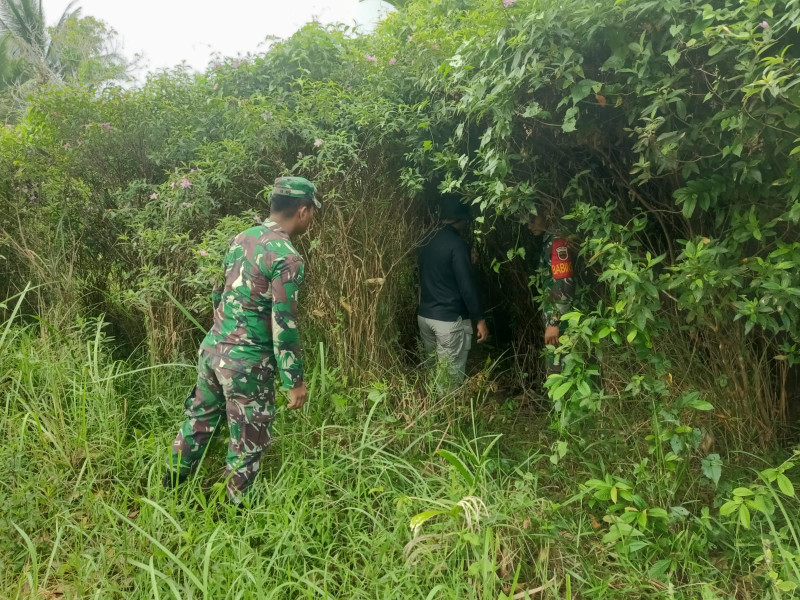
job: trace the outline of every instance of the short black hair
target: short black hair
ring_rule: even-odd
[[[313,206],[313,200],[309,198],[291,196],[279,194],[273,194],[271,200],[270,213],[278,213],[288,217],[294,216],[301,206]]]
[[[447,193],[441,195],[440,210],[440,216],[441,220],[454,222],[471,220],[470,208],[462,202],[462,196],[451,193]]]

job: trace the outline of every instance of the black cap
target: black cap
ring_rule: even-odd
[[[470,208],[461,201],[461,197],[453,194],[449,194],[442,197],[441,204],[440,215],[442,220],[453,221],[467,221],[471,220]]]

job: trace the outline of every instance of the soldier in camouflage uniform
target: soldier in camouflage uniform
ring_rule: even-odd
[[[304,276],[304,262],[289,238],[304,233],[309,226],[316,209],[321,208],[312,183],[300,177],[282,177],[275,181],[271,203],[270,217],[261,224],[247,229],[233,238],[224,261],[225,281],[213,290],[214,324],[200,346],[197,384],[185,404],[186,417],[173,443],[169,472],[163,482],[167,488],[185,480],[200,460],[211,437],[223,416],[227,416],[230,437],[226,465],[227,494],[237,504],[257,474],[261,454],[269,446],[275,410],[275,378],[277,373],[290,398],[289,409],[298,409],[305,403],[307,395],[304,379],[297,324],[298,291]]]
[[[544,342],[548,348],[546,353],[547,375],[562,372],[558,355],[551,348],[559,346],[559,338],[564,332],[566,324],[561,322],[561,316],[571,310],[576,288],[573,261],[573,252],[566,237],[556,236],[549,227],[551,219],[549,214],[543,213],[535,216],[528,224],[528,229],[541,241],[537,276],[539,292],[542,299],[542,312],[545,329]]]

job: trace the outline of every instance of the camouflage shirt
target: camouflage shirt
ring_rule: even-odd
[[[541,296],[543,317],[546,326],[553,326],[559,324],[561,316],[571,310],[576,288],[572,251],[566,238],[556,236],[546,231],[542,237],[542,248],[539,255],[538,274],[538,288]]]
[[[294,388],[303,382],[303,370],[297,325],[297,300],[304,273],[304,262],[290,241],[286,232],[271,220],[265,220],[263,225],[252,227],[234,237],[224,261],[225,275],[224,285],[217,286],[212,293],[214,304],[214,323],[201,345],[204,351],[230,358],[237,370],[246,373],[279,370],[281,383],[286,388]]]

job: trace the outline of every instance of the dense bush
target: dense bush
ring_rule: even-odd
[[[413,3],[391,15],[373,36],[353,36],[345,29],[311,25],[262,55],[216,61],[199,77],[180,70],[154,75],[140,88],[96,93],[63,85],[36,93],[22,122],[3,131],[3,224],[9,289],[31,279],[52,286],[60,278],[58,302],[79,302],[108,314],[120,337],[135,346],[146,340],[155,359],[192,347],[191,325],[178,308],[186,305],[204,324],[209,320],[206,293],[227,234],[240,225],[224,217],[250,218],[265,211],[264,193],[274,176],[291,171],[317,180],[333,207],[309,253],[313,276],[307,320],[317,334],[346,336],[365,314],[371,325],[352,337],[343,355],[387,366],[410,344],[413,303],[412,257],[432,190],[459,191],[480,210],[478,240],[485,244],[484,266],[496,266],[493,282],[506,290],[489,298],[499,321],[510,314],[519,365],[536,370],[536,309],[525,283],[532,270],[508,239],[522,240],[517,215],[555,204],[580,237],[594,295],[575,313],[564,383],[556,382],[565,412],[601,404],[579,381],[630,359],[642,378],[664,378],[670,371],[667,348],[691,348],[689,364],[709,366],[735,419],[755,415],[763,438],[788,418],[793,367],[798,361],[800,176],[796,167],[797,111],[797,2],[717,3],[627,1],[613,4],[449,0]],[[364,334],[380,349],[364,350]]]

